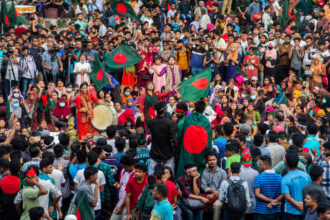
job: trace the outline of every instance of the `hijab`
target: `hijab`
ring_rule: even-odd
[[[268,46],[265,51],[265,58],[266,56],[271,57],[272,60],[277,59],[277,52],[275,48],[274,49],[274,45],[273,42],[269,42],[268,45]],[[266,66],[272,68],[276,65],[272,65],[271,62],[272,61],[266,60]],[[269,47],[272,47],[272,49],[269,49]]]
[[[231,55],[232,59],[233,60],[237,60],[238,62],[238,44],[234,43],[231,45],[235,47],[235,51],[230,50],[229,54]]]
[[[56,104],[55,109],[54,107],[53,115],[57,117],[57,118],[61,118],[63,115],[63,119],[64,118],[72,113],[71,112],[71,111],[65,99],[66,98],[61,97]],[[64,107],[60,107],[59,103],[65,103],[65,106]]]
[[[135,102],[133,98],[128,98],[126,101],[126,103],[125,110],[130,109],[132,109],[133,113],[134,116],[136,112]],[[132,106],[128,106],[128,102],[130,101],[134,104]]]
[[[132,122],[132,125],[135,126],[135,121],[133,113],[133,110],[132,109],[128,109],[126,110],[119,116],[118,121],[118,125],[120,124],[124,126],[128,122]]]
[[[18,108],[14,108],[14,104],[20,103],[19,100],[20,99],[15,99],[14,97],[10,103],[10,110],[11,114],[17,115],[18,118],[21,118],[22,114],[22,108],[19,106]]]

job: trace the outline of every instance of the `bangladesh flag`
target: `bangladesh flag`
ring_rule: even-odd
[[[128,4],[123,1],[111,1],[111,6],[113,10],[114,14],[115,14],[121,17],[125,17],[135,19],[139,19],[135,13],[132,7]]]
[[[24,17],[20,15],[21,14],[17,12],[15,6],[14,2],[12,1],[10,10],[9,11],[8,15],[10,23],[10,26],[19,25],[22,23],[28,25],[30,25],[29,21]]]
[[[212,150],[212,132],[209,120],[202,114],[196,112],[186,116],[179,122],[178,127],[178,131],[177,135],[179,144],[180,156],[178,164],[177,177],[185,173],[184,169],[184,165],[189,162],[193,163],[197,166],[199,174],[202,174],[206,164],[205,157],[206,153]]]
[[[94,212],[92,208],[89,203],[85,193],[84,193],[78,201],[77,197],[78,198],[76,193],[73,198],[74,199],[72,199],[68,210],[66,214],[69,215],[75,215],[77,219],[78,220],[95,220],[94,213]]]
[[[89,76],[98,91],[105,87],[108,83],[109,85],[109,81],[104,71],[102,70],[104,69],[101,62],[100,61],[98,57],[97,57],[93,64],[93,66],[91,74]]]
[[[8,29],[10,24],[10,23],[7,11],[6,2],[5,0],[2,0],[1,5],[1,24],[0,26],[4,25],[3,26],[4,29]]]
[[[248,77],[248,76],[244,70],[242,69],[240,65],[237,65],[235,69],[234,75],[241,75],[246,78]]]
[[[130,46],[124,43],[118,47],[116,48],[114,53],[111,53],[110,57],[106,59],[105,63],[103,64],[109,69],[114,70],[121,69],[123,68],[132,66],[136,64],[142,60],[142,58],[138,55],[136,51],[130,48]]]
[[[289,15],[288,13],[290,9],[289,8],[289,0],[285,0],[283,8],[282,14],[280,18],[280,23],[281,29],[282,29],[286,28],[288,19],[289,19]]]
[[[190,101],[195,101],[204,98],[208,95],[209,91],[209,87],[212,76],[212,72],[211,68],[207,68],[207,69],[182,82],[180,85],[181,101],[185,102]]]

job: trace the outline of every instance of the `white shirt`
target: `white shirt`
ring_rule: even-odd
[[[264,27],[267,32],[268,28],[268,27],[272,20],[269,14],[268,13],[264,13],[262,16],[262,22],[264,23]]]
[[[58,191],[62,192],[62,184],[65,184],[66,180],[65,179],[62,171],[55,169],[53,169],[53,171],[50,175],[49,173],[49,177],[53,178],[55,182],[55,185]],[[61,197],[59,203],[61,208],[62,204],[62,197]]]
[[[282,9],[279,4],[278,1],[275,1],[272,5],[274,11],[277,17],[278,15],[279,17],[280,10]]]
[[[96,5],[100,11],[103,11],[103,5],[105,4],[105,0],[96,0],[95,5],[96,3]],[[89,0],[89,4],[92,4],[94,2],[91,0]]]
[[[18,62],[19,63],[15,64],[13,59],[11,58],[10,57],[11,63],[7,62],[7,65],[6,76],[5,78],[9,80],[14,80],[18,81],[20,80],[19,77],[19,65],[20,59],[21,58],[17,57],[16,58]]]
[[[211,23],[211,21],[209,15],[206,14],[202,16],[199,22],[200,27],[204,29],[204,31],[207,27],[207,24]]]
[[[91,71],[91,67],[90,63],[86,62],[85,63],[79,62],[74,65],[74,69],[73,71],[74,73],[79,72],[83,70],[87,71],[89,74]],[[84,82],[90,83],[90,81],[89,77],[87,73],[83,74],[76,74],[76,84],[79,86]]]
[[[221,36],[218,40],[214,40],[213,45],[214,43],[214,47],[221,48],[221,49],[225,49],[227,48],[227,44],[223,38]],[[225,57],[224,53],[218,50],[215,50],[216,54],[220,60],[220,62],[224,61],[224,57]]]
[[[82,182],[85,181],[84,174],[84,169],[78,171],[74,179],[74,183],[78,185]],[[105,177],[102,171],[98,170],[97,178],[97,182],[102,186],[103,184],[104,186],[106,182]],[[97,204],[94,208],[95,211],[101,209],[101,199],[100,188],[98,191],[98,199]],[[91,184],[94,193],[95,187],[95,183]]]

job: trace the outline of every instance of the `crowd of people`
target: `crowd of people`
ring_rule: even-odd
[[[77,201],[87,199],[87,209],[80,211],[92,210],[90,218],[98,220],[135,219],[168,220],[236,219],[255,220],[330,220],[330,95],[329,90],[330,50],[330,0],[272,0],[176,1],[132,0],[127,1],[138,19],[118,15],[129,12],[123,2],[121,8],[109,1],[101,0],[44,0],[38,1],[16,0],[14,4],[35,5],[38,13],[26,17],[31,25],[21,24],[7,27],[5,17],[1,17],[2,31],[0,46],[0,219],[20,220],[61,219],[88,219],[72,211]],[[212,75],[208,95],[201,99],[184,102],[180,92],[180,83],[210,68]],[[134,65],[114,69],[109,63],[114,55],[116,63],[125,63],[127,58],[115,51],[122,44],[127,45],[142,58]],[[107,85],[100,89],[91,74],[95,72],[96,60],[101,62]],[[64,19],[69,26],[65,29],[46,23],[49,10],[55,10],[59,18]],[[110,118],[110,122],[103,131],[96,125]],[[108,115],[101,115],[95,110],[97,106],[103,106]]]

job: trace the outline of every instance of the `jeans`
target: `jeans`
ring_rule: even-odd
[[[204,210],[202,209],[191,210],[184,206],[183,202],[181,202],[180,206],[185,216],[183,219],[192,220],[202,220],[203,218],[203,214]]]
[[[31,79],[23,77],[22,80],[22,94],[24,98],[26,98],[26,94],[28,87],[29,84],[33,85],[34,83],[34,79]]]
[[[188,20],[189,23],[191,20],[192,19],[190,14],[181,14],[180,16],[182,21],[187,20]]]
[[[297,77],[301,78],[302,76],[302,69],[297,69],[299,70],[293,69],[292,69],[295,73],[297,76]]]
[[[303,220],[303,215],[295,215],[288,213],[285,212],[284,215],[283,220]]]
[[[195,75],[203,71],[203,68],[199,68],[191,67],[191,74],[194,75]]]
[[[102,213],[101,209],[99,210],[94,210],[95,218],[95,220],[102,220]]]
[[[280,220],[281,216],[281,213],[268,214],[264,214],[256,213],[254,215],[254,220]]]
[[[10,91],[11,89],[16,87],[18,85],[18,81],[11,80],[11,86],[10,84],[10,80],[6,79],[5,79],[4,83],[5,93],[5,97],[8,97],[10,93]]]
[[[164,164],[162,165],[167,166],[171,168],[174,173],[174,157],[171,157],[170,159],[166,161],[158,162],[154,160],[151,158],[150,157],[149,170],[150,168],[149,172],[151,176],[152,175],[154,171],[154,167],[158,164]]]

